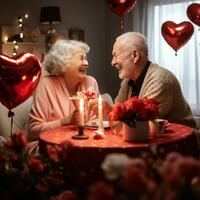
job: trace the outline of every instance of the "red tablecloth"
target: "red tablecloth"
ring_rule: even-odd
[[[66,170],[69,176],[73,176],[74,179],[77,174],[77,179],[81,177],[97,177],[99,173],[101,165],[106,155],[110,153],[125,153],[130,156],[134,157],[139,156],[144,156],[148,154],[155,157],[163,158],[168,152],[172,151],[176,151],[181,153],[187,155],[197,156],[197,147],[196,138],[193,132],[192,128],[179,124],[171,124],[165,129],[165,133],[161,135],[156,137],[150,136],[149,140],[144,142],[139,142],[135,143],[125,142],[121,136],[122,132],[118,135],[113,135],[111,130],[109,129],[105,131],[105,138],[98,140],[93,139],[94,130],[85,129],[84,134],[89,136],[89,139],[84,140],[80,140],[72,139],[72,136],[78,134],[78,129],[73,126],[68,126],[50,130],[46,132],[40,134],[40,148],[41,152],[45,152],[45,147],[47,143],[53,145],[57,144],[62,145],[69,141],[72,145],[72,147],[69,151],[66,166]]]

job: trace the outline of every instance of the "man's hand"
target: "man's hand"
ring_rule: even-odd
[[[103,113],[104,117],[108,115],[111,110],[112,110],[113,104],[112,97],[111,99],[110,95],[107,94],[103,94],[102,97],[102,103]],[[90,113],[91,111],[97,115],[98,117],[98,98],[94,99],[89,100],[88,105],[88,109]]]

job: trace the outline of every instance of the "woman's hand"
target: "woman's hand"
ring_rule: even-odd
[[[79,123],[79,112],[80,111],[76,110],[71,114],[70,113],[69,117],[62,119],[61,120],[61,125],[63,126],[71,124],[76,125],[80,124]]]
[[[76,110],[71,114],[71,119],[70,123],[74,125],[78,125],[79,123],[79,112],[80,111]]]

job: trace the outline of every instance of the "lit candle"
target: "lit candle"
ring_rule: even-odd
[[[99,129],[104,129],[103,124],[103,119],[102,104],[102,99],[101,95],[99,95],[98,102],[98,110],[99,124]]]
[[[79,109],[79,124],[80,126],[84,126],[84,99],[82,98],[80,98]]]

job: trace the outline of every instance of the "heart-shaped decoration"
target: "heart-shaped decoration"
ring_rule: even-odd
[[[171,21],[167,21],[162,25],[161,29],[162,35],[168,44],[177,52],[180,48],[186,44],[191,37],[194,31],[194,29],[193,25],[189,22],[185,21],[186,22],[182,22],[179,24],[177,24]]]
[[[187,15],[190,20],[197,25],[200,26],[200,4],[196,3],[192,3],[194,4],[189,5],[187,9]]]
[[[110,9],[116,14],[121,17],[123,17],[131,11],[135,5],[136,4],[136,0],[107,0],[107,4]]]
[[[10,110],[26,100],[29,96],[30,97],[37,85],[41,76],[41,64],[40,62],[35,55],[28,53],[22,53],[20,54],[14,58],[1,54],[0,55],[0,102],[4,105]]]

